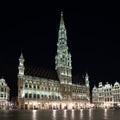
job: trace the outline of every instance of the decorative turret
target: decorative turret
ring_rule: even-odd
[[[56,64],[55,68],[57,71],[60,82],[60,83],[65,84],[71,84],[72,82],[72,76],[71,72],[72,68],[71,63],[71,54],[68,52],[67,39],[66,31],[63,18],[63,12],[61,12],[61,17],[59,30],[58,35],[57,51],[57,54],[55,58],[55,66]]]
[[[103,87],[102,81],[101,83],[100,81],[98,87],[101,88]]]
[[[19,65],[18,70],[19,68],[18,76],[23,76],[24,74],[24,68],[25,70],[24,65],[24,58],[22,52],[19,59]]]
[[[97,86],[96,88],[95,84],[92,90],[93,91],[97,91]]]
[[[89,86],[89,78],[88,73],[86,73],[85,78],[85,83],[88,88]]]

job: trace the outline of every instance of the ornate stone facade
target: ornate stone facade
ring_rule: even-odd
[[[92,102],[98,107],[103,107],[108,108],[118,106],[120,107],[120,84],[117,82],[114,83],[114,85],[108,83],[108,81],[104,86],[102,83],[101,81],[98,86],[98,89],[95,85],[92,91]]]
[[[9,105],[9,99],[10,95],[8,94],[10,94],[10,90],[6,83],[6,82],[4,78],[3,78],[1,79],[0,80],[0,109],[8,109]]]
[[[85,79],[79,79],[79,81],[83,80],[85,84],[77,84],[73,83],[72,79],[72,64],[71,55],[68,51],[67,40],[67,36],[66,29],[64,23],[63,17],[63,13],[61,13],[61,17],[59,30],[58,34],[57,53],[57,54],[55,58],[55,70],[53,75],[53,72],[45,72],[37,70],[34,69],[34,75],[28,75],[27,69],[24,65],[24,58],[22,54],[21,55],[19,59],[19,65],[18,70],[19,68],[18,79],[18,98],[19,108],[28,109],[70,109],[74,108],[75,109],[79,109],[82,107],[89,107],[90,103],[90,94],[89,81],[89,77],[87,73],[84,78]],[[33,72],[30,73],[33,74]]]

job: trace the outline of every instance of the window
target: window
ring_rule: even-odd
[[[3,96],[3,94],[1,94],[1,99]]]
[[[50,87],[48,89],[50,92]]]
[[[40,98],[40,96],[41,95],[37,94],[37,98]]]
[[[32,88],[31,84],[29,84],[29,88]]]
[[[34,98],[36,98],[36,94],[34,94]]]
[[[29,87],[27,86],[29,85],[25,84],[25,88]]]
[[[38,89],[41,87],[37,86]]]
[[[51,99],[51,96],[49,94],[49,99]]]
[[[58,96],[58,99],[60,99],[60,96]]]
[[[54,99],[54,95],[52,95],[52,99]]]
[[[25,94],[25,98],[28,98],[28,94],[26,92]]]
[[[29,94],[29,98],[32,98],[32,94]]]
[[[36,87],[36,85],[34,85],[34,90]]]
[[[3,92],[3,88],[1,88],[1,92]]]
[[[55,100],[56,99],[59,97],[55,96]]]

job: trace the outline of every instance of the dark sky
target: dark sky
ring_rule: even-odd
[[[73,75],[79,75],[77,74],[84,75],[87,71],[90,77],[91,86],[98,83],[100,81],[114,83],[116,80],[120,82],[119,76],[120,60],[120,42],[119,44],[120,36],[120,20],[119,15],[107,14],[99,14],[95,11],[94,14],[86,14],[93,11],[89,8],[81,8],[82,10],[68,10],[67,7],[57,7],[51,6],[52,9],[48,9],[47,6],[43,9],[39,9],[39,7],[32,6],[24,6],[18,5],[14,6],[11,2],[10,6],[6,6],[2,9],[0,21],[0,39],[1,43],[0,50],[0,77],[2,77],[3,75],[11,89],[11,94],[12,96],[16,95],[15,88],[17,89],[17,81],[18,59],[22,49],[25,60],[25,64],[32,65],[42,68],[54,70],[55,64],[54,66],[55,60],[54,62],[57,46],[56,48],[60,18],[60,13],[62,8],[64,15],[64,19],[67,32],[69,51],[71,52],[72,56]]]

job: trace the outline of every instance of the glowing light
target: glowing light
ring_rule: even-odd
[[[109,108],[110,106],[110,104],[108,103],[104,103],[104,108]]]
[[[83,108],[83,104],[81,102],[80,107],[81,108]]]
[[[104,112],[104,118],[107,119],[107,109],[105,107]]]
[[[36,115],[36,111],[38,110],[33,110],[32,116],[33,120],[37,120]]]
[[[56,103],[53,103],[53,106],[56,106]]]
[[[53,113],[53,120],[56,120],[56,110],[54,108]]]
[[[67,111],[68,110],[64,109],[64,118],[68,117],[67,116]]]
[[[83,116],[83,109],[80,109],[80,117],[82,120]]]
[[[34,102],[33,105],[37,105],[37,102]]]
[[[70,107],[72,110],[74,106],[73,103],[70,103]]]
[[[89,117],[90,119],[92,115],[91,114],[91,109],[89,109]]]
[[[74,120],[74,109],[72,109],[72,113],[71,116],[73,120]]]

